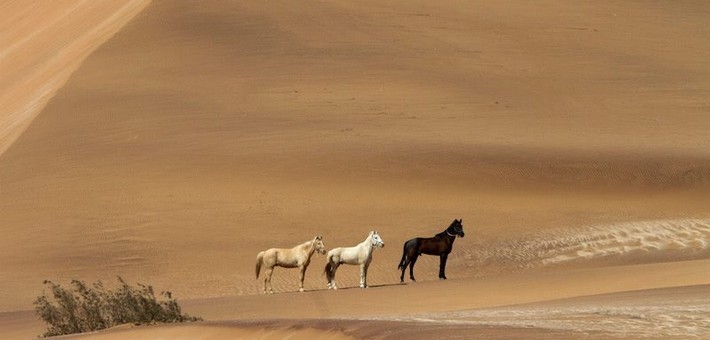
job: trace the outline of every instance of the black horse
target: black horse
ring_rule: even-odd
[[[446,279],[445,270],[447,258],[452,249],[453,244],[456,236],[464,237],[464,233],[463,229],[462,220],[455,219],[447,229],[431,238],[416,238],[408,240],[404,245],[403,256],[397,268],[403,270],[400,278],[403,283],[407,265],[410,269],[410,280],[416,281],[413,274],[413,269],[419,255],[423,254],[440,256],[440,260],[439,279],[443,280]]]

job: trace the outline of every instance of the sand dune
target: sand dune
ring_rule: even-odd
[[[343,1],[287,3],[261,2],[82,1],[41,4],[14,2],[2,5],[0,67],[0,212],[0,324],[7,334],[37,334],[26,317],[45,280],[112,280],[116,275],[172,291],[194,313],[211,320],[260,319],[276,338],[294,324],[267,319],[383,316],[380,330],[413,310],[402,305],[412,291],[426,297],[446,286],[455,305],[440,307],[432,299],[416,304],[417,318],[437,320],[452,312],[635,290],[708,284],[710,173],[708,102],[710,91],[710,53],[707,22],[710,6],[702,2],[573,2],[497,3],[453,0],[435,3],[420,1]],[[275,296],[262,296],[253,272],[255,253],[270,247],[290,247],[320,234],[328,247],[357,245],[372,229],[378,229],[388,246],[376,251],[368,280],[376,289],[326,292],[322,256],[315,257],[306,279],[307,293],[297,295],[297,272],[277,269],[274,278]],[[430,236],[444,229],[455,218],[462,218],[467,237],[457,240],[447,268],[448,282],[437,281],[438,259],[426,256],[417,263],[418,284],[399,285],[398,263],[403,242],[414,236]],[[463,326],[471,334],[491,326],[510,336],[564,337],[572,330],[550,324],[571,324],[563,319],[539,320],[529,332],[517,333],[521,325],[497,322],[513,315],[495,311]],[[332,309],[269,314],[273,301],[289,307],[319,299],[332,304]],[[312,324],[304,330],[310,336],[363,337],[371,334]],[[357,286],[357,267],[340,268],[337,279],[344,288]],[[571,314],[595,314],[606,299],[569,309]],[[214,337],[229,337],[241,325],[212,325]],[[185,326],[168,332],[195,334],[203,326]],[[382,302],[377,308],[362,303],[369,298]],[[429,323],[403,318],[424,328]],[[650,306],[657,291],[647,291]]]
[[[3,48],[0,54],[0,71],[4,75],[0,81],[0,108],[0,155],[13,143],[39,113],[50,99],[89,54],[114,34],[147,5],[148,1],[136,0],[132,1],[75,1],[32,3],[25,1],[5,2],[2,6],[2,18],[0,44]]]

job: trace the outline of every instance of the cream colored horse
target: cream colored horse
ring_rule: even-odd
[[[335,275],[340,264],[360,265],[360,288],[367,288],[367,271],[372,259],[372,254],[375,247],[384,247],[384,242],[377,231],[371,231],[366,239],[361,243],[353,247],[343,247],[335,248],[329,251],[326,257],[327,263],[325,268],[325,272],[327,277],[329,289],[338,289],[335,280]]]
[[[326,254],[325,246],[322,241],[322,236],[318,236],[313,239],[290,249],[277,248],[273,248],[260,252],[256,258],[256,278],[258,279],[262,265],[265,267],[264,288],[263,293],[267,294],[267,283],[268,285],[268,293],[273,293],[273,289],[271,285],[271,279],[274,267],[278,266],[286,268],[299,268],[300,272],[300,280],[299,291],[302,292],[304,291],[303,285],[305,274],[311,258],[315,251],[321,254]]]

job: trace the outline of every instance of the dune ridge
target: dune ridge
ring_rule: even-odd
[[[0,157],[21,134],[71,75],[94,50],[118,31],[150,2],[149,0],[132,0],[130,1],[79,1],[56,3],[23,4],[19,2],[8,2],[3,5],[3,23],[0,29],[3,33],[0,42],[3,46],[0,56],[0,72],[4,75],[0,85],[0,146]]]

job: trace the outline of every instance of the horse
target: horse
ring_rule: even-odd
[[[409,240],[404,243],[403,255],[398,267],[402,271],[400,279],[402,284],[404,281],[404,277],[407,266],[410,268],[410,280],[415,281],[413,269],[418,257],[422,254],[432,255],[436,255],[440,256],[439,280],[446,280],[445,269],[448,256],[452,249],[456,236],[464,238],[464,234],[462,220],[455,219],[447,229],[431,238],[414,238]]]
[[[329,289],[338,290],[337,286],[335,282],[335,275],[338,268],[341,264],[360,265],[360,288],[367,288],[367,283],[366,281],[368,268],[372,260],[372,254],[375,247],[384,247],[384,242],[377,231],[371,231],[365,240],[359,244],[353,247],[343,247],[335,248],[329,251],[326,257],[327,263],[324,270],[327,277]]]
[[[264,286],[263,293],[267,294],[267,283],[269,287],[268,293],[273,293],[273,289],[271,285],[271,279],[274,267],[278,266],[286,268],[299,268],[300,272],[300,280],[299,291],[304,292],[303,284],[306,270],[314,253],[317,252],[321,254],[325,254],[326,250],[322,240],[322,236],[318,236],[313,239],[305,242],[290,249],[276,248],[272,248],[258,253],[256,260],[256,278],[258,279],[262,265],[265,266]]]

